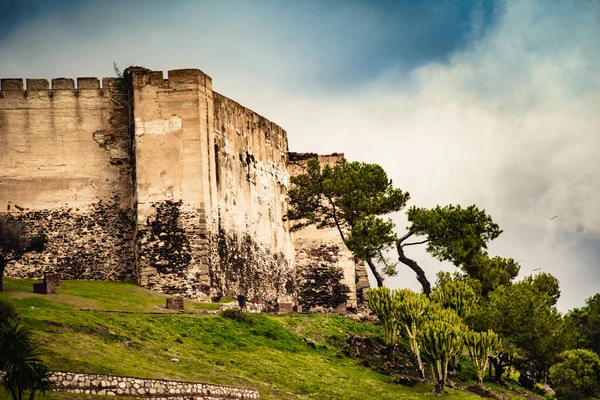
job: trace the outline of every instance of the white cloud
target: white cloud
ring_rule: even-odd
[[[444,63],[427,64],[414,71],[408,80],[403,69],[392,66],[377,78],[334,93],[316,85],[323,76],[357,57],[356,46],[368,46],[369,35],[379,38],[391,34],[389,27],[379,30],[376,18],[361,7],[347,7],[338,14],[319,12],[319,30],[311,31],[310,19],[282,18],[290,10],[276,11],[260,5],[229,9],[230,3],[190,3],[178,11],[128,5],[123,8],[104,10],[96,2],[72,15],[45,17],[31,22],[0,42],[0,70],[3,76],[39,77],[112,75],[112,63],[142,65],[157,70],[198,67],[213,77],[213,87],[286,128],[292,151],[344,152],[349,159],[379,163],[386,169],[396,185],[411,192],[413,205],[428,207],[446,203],[475,204],[487,210],[506,232],[490,248],[495,253],[522,261],[522,273],[526,275],[538,267],[559,277],[563,293],[559,306],[564,310],[580,305],[600,288],[600,264],[592,265],[594,246],[600,246],[600,52],[596,41],[600,34],[600,7],[592,2],[553,2],[551,6],[541,1],[505,2],[505,15],[485,36]],[[433,282],[435,273],[442,266],[420,250],[411,249]],[[399,277],[388,279],[391,285],[419,288],[413,273],[401,265]],[[341,42],[337,30],[350,30],[356,24],[358,31]],[[403,214],[396,217],[400,229],[406,225]],[[301,30],[288,30],[287,22]],[[560,217],[550,222],[548,218],[556,214]],[[474,28],[473,38],[482,33]]]
[[[564,310],[580,305],[600,288],[600,274],[592,271],[600,265],[588,255],[578,254],[581,240],[586,239],[600,248],[600,84],[597,71],[600,52],[596,41],[600,34],[598,8],[560,7],[548,10],[542,3],[510,3],[504,18],[495,30],[471,48],[454,56],[448,65],[428,64],[413,73],[419,89],[409,94],[397,88],[394,71],[390,71],[372,84],[342,98],[289,98],[287,93],[280,98],[266,96],[258,102],[266,113],[288,129],[291,150],[328,152],[343,151],[349,159],[381,163],[398,186],[410,191],[415,205],[428,207],[446,203],[476,204],[489,212],[506,232],[491,247],[492,252],[523,261],[521,276],[530,274],[537,267],[560,278],[563,295],[558,305]],[[419,287],[411,271],[400,265],[400,275],[387,281],[393,286]],[[416,255],[433,281],[435,272],[441,265],[417,250]],[[399,215],[400,227],[406,226],[403,217]],[[550,222],[549,217],[559,214],[559,218]]]

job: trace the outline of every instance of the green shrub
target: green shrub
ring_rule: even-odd
[[[399,325],[409,341],[410,348],[416,359],[418,371],[422,378],[426,378],[421,358],[419,345],[417,340],[417,336],[420,326],[423,321],[425,313],[430,304],[428,298],[423,294],[419,294],[414,292],[409,289],[396,290],[396,294],[401,300],[396,306],[392,313],[395,323]]]
[[[251,315],[248,314],[236,309],[227,309],[219,315],[224,318],[233,320],[251,326],[255,324],[255,322]]]
[[[430,364],[435,384],[435,390],[439,393],[444,392],[448,373],[448,363],[463,350],[463,336],[461,332],[464,328],[458,315],[454,310],[448,309],[442,309],[440,310],[431,310],[418,333],[418,341],[421,348],[421,352]]]
[[[482,384],[484,376],[488,369],[489,359],[498,348],[500,343],[498,335],[491,330],[486,331],[488,332],[479,332],[469,331],[465,332],[463,336],[465,344],[468,350],[469,356],[473,363],[479,384]]]
[[[23,400],[25,391],[30,391],[29,398],[33,400],[37,392],[44,393],[52,389],[52,384],[49,378],[50,375],[48,369],[41,360],[38,345],[34,339],[32,331],[21,323],[18,318],[10,318],[0,323],[0,368],[5,374],[2,380],[1,384],[11,396],[12,400]]]
[[[18,313],[16,307],[13,302],[7,299],[0,298],[0,325],[9,319],[14,319],[18,318]]]
[[[445,308],[450,308],[456,311],[456,312],[462,319],[471,314],[478,301],[477,295],[471,285],[466,281],[452,280],[447,282],[443,285],[434,289],[431,295],[431,300],[439,304]]]
[[[597,354],[591,351],[582,349],[564,351],[559,357],[559,362],[550,369],[550,379],[558,399],[581,400],[587,399],[600,398],[600,359]]]
[[[378,318],[383,326],[385,343],[392,346],[397,343],[400,333],[400,328],[394,317],[395,310],[397,309],[400,299],[397,295],[398,291],[393,291],[386,287],[380,287],[371,289],[366,292],[367,302],[370,309]]]

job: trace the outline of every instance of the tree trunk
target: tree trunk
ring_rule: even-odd
[[[494,378],[493,376],[494,381],[499,382],[501,381],[503,373],[504,373],[504,367],[503,362],[500,357],[496,357],[492,359],[492,363],[494,370]]]
[[[376,269],[376,267],[373,262],[371,258],[367,258],[366,263],[367,261],[367,263],[377,282],[377,287],[382,287],[383,285],[383,279],[381,275]]]
[[[5,268],[6,266],[6,262],[4,257],[1,253],[0,256],[0,292],[6,291],[5,290],[4,283],[3,281]]]
[[[431,292],[431,286],[425,275],[425,273],[421,267],[419,266],[417,262],[405,256],[400,240],[397,244],[397,248],[399,259],[399,261],[406,265],[414,271],[417,275],[417,279],[421,284],[424,292],[427,297],[429,297]]]
[[[419,352],[416,353],[417,364],[419,371],[419,373],[422,379],[425,379],[425,373],[421,357]]]
[[[440,381],[436,381],[435,388],[435,392],[438,393],[444,393],[444,383]]]
[[[409,339],[410,347],[412,352],[415,357],[419,373],[422,379],[425,379],[425,373],[424,368],[420,354],[420,351],[416,337],[416,328],[413,323],[413,331],[407,330],[407,335]]]
[[[450,361],[450,365],[451,371],[454,375],[457,371],[460,371],[459,357],[457,355],[453,355]]]

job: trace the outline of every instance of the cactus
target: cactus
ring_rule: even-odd
[[[399,335],[399,327],[394,318],[394,310],[397,306],[398,298],[396,295],[396,291],[392,291],[386,287],[377,287],[379,288],[367,290],[367,302],[369,307],[378,318],[382,324],[384,329],[384,337],[386,344],[393,346],[397,343]]]
[[[478,298],[474,290],[466,281],[454,280],[446,283],[441,287],[435,288],[431,296],[431,300],[440,304],[441,306],[455,310],[460,317],[463,318],[470,314],[476,305]]]
[[[448,368],[448,364],[452,358],[462,351],[463,339],[461,332],[463,326],[460,317],[452,310],[447,309],[437,310],[432,309],[419,331],[418,338],[422,353],[430,363],[434,380],[436,384],[436,392],[442,392],[446,383]]]
[[[464,335],[464,341],[469,353],[469,356],[474,365],[478,380],[480,384],[483,382],[483,378],[487,370],[489,363],[489,359],[498,348],[501,343],[497,334],[490,330],[486,332],[481,332],[467,331]]]
[[[408,338],[411,350],[415,356],[419,373],[423,379],[425,376],[423,365],[420,354],[420,348],[417,339],[417,335],[425,313],[430,303],[428,298],[423,294],[416,293],[408,289],[397,290],[397,296],[400,300],[397,307],[393,311],[394,320],[398,323]]]

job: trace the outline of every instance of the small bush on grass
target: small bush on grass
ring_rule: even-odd
[[[600,398],[600,359],[597,354],[589,350],[579,349],[566,351],[560,355],[560,361],[550,369],[550,378],[558,399],[582,400],[587,399]]]
[[[13,302],[7,299],[0,298],[0,324],[2,324],[6,321],[12,318],[18,318],[18,315],[16,307]]]
[[[14,306],[6,300],[0,299],[0,312],[2,316],[0,320],[0,369],[4,374],[1,384],[11,396],[12,400],[22,400],[26,390],[30,392],[29,400],[33,400],[37,392],[44,393],[51,389],[52,384],[49,379],[49,371],[40,358],[38,345],[32,337],[32,331],[21,323]]]
[[[251,315],[244,313],[239,310],[233,309],[229,309],[224,311],[219,315],[224,318],[230,319],[247,325],[251,326],[255,325],[255,322]]]

